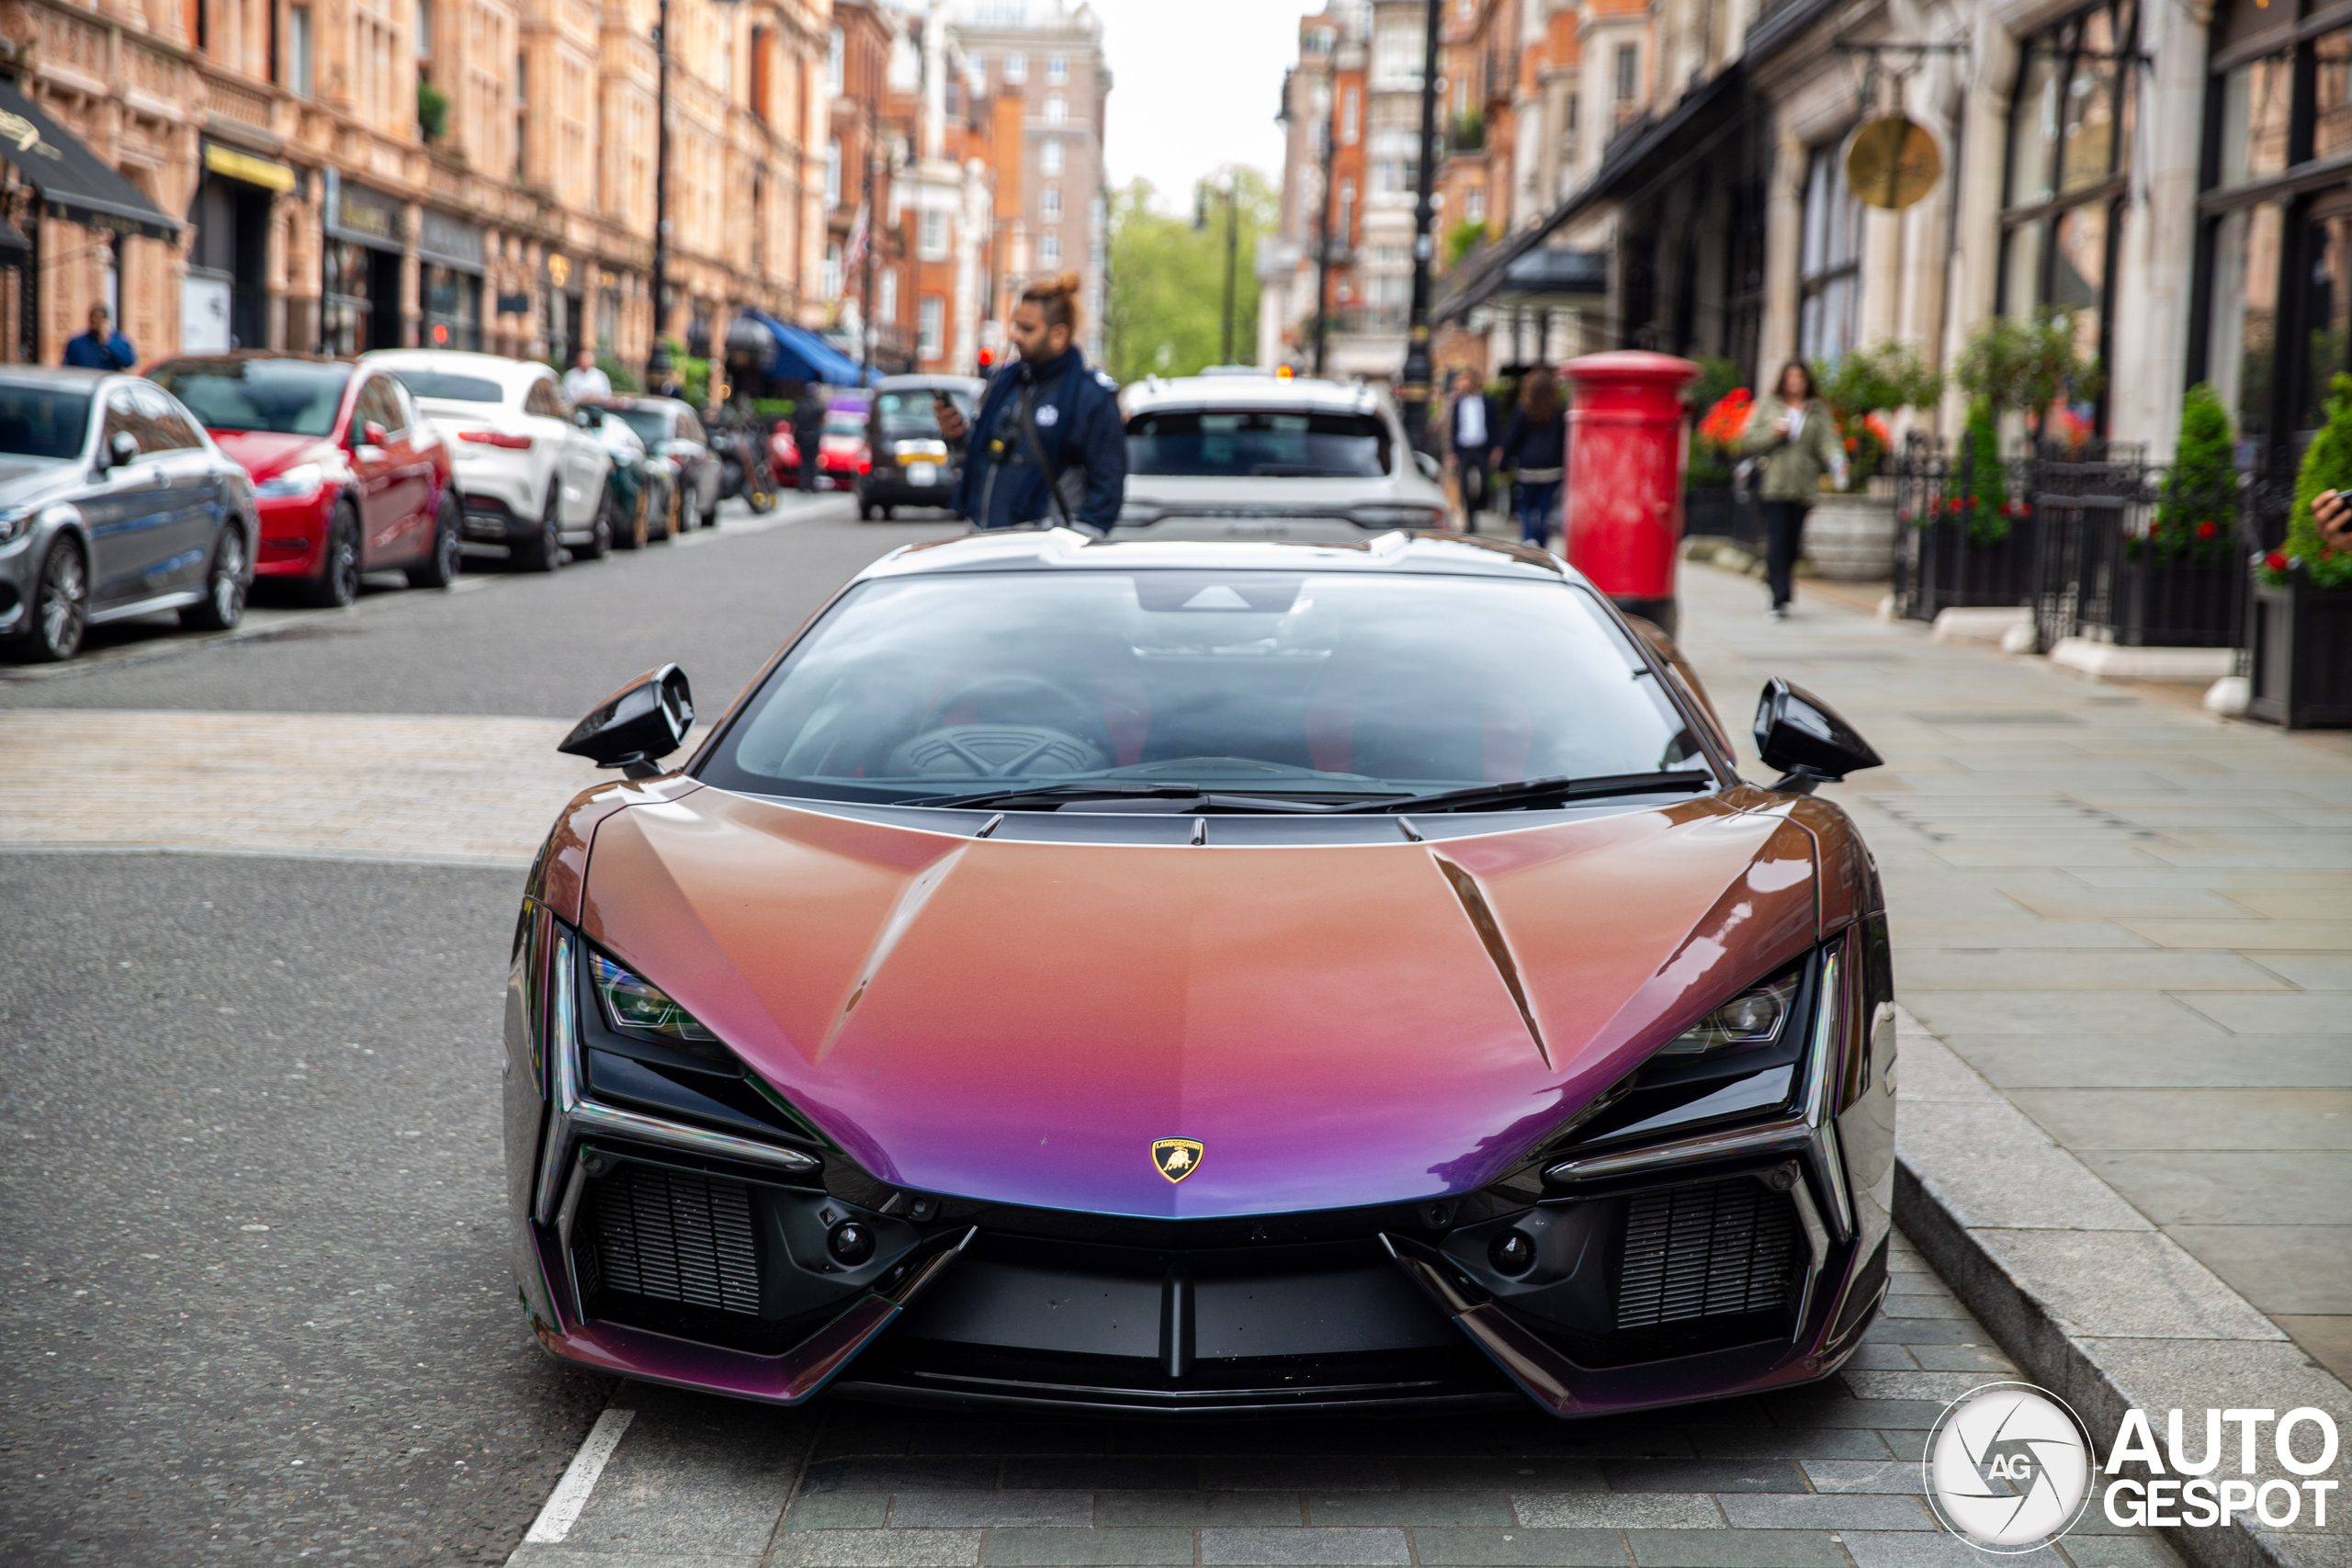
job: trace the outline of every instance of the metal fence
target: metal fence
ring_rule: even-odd
[[[2200,482],[2122,445],[2084,452],[2044,452],[1991,461],[1915,436],[1893,463],[1899,531],[1894,585],[1898,613],[1923,621],[1956,606],[2029,606],[2041,651],[2071,636],[2135,647],[2246,647],[2251,590],[2247,557],[2281,540],[2293,495],[2292,473],[2243,472]]]

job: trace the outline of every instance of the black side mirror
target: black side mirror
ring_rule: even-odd
[[[630,780],[655,777],[664,772],[654,761],[676,750],[691,728],[695,716],[687,676],[673,663],[650,671],[618,690],[588,714],[557,748],[560,752],[587,757],[600,767],[620,768]]]
[[[109,468],[124,467],[136,461],[141,450],[137,437],[130,432],[119,430],[109,437],[107,449]]]
[[[1817,697],[1777,676],[1767,682],[1760,695],[1753,728],[1758,754],[1766,765],[1781,770],[1783,776],[1770,786],[1774,790],[1807,795],[1821,782],[1838,782],[1851,773],[1883,765],[1883,759],[1851,726]]]

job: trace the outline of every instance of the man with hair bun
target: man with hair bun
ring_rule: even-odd
[[[942,394],[933,400],[943,434],[967,454],[951,507],[980,529],[1075,525],[1108,535],[1121,513],[1126,473],[1125,442],[1114,381],[1088,367],[1073,340],[1080,321],[1080,277],[1069,272],[1024,288],[1008,328],[1016,357],[993,378],[974,417],[967,423]]]

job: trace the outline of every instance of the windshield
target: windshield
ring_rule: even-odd
[[[1146,476],[1340,478],[1383,478],[1388,471],[1390,446],[1388,428],[1377,415],[1364,413],[1250,411],[1172,411],[1139,413],[1127,423],[1129,474]]]
[[[616,417],[628,427],[650,448],[656,444],[669,438],[667,416],[662,410],[624,407],[604,411],[608,418]]]
[[[863,440],[866,433],[866,419],[864,412],[831,412],[826,416],[822,428],[825,436],[854,438]]]
[[[952,575],[865,581],[844,595],[763,684],[701,773],[710,784],[757,793],[903,802],[1017,785],[1103,780],[1352,799],[1562,775],[1587,778],[1705,766],[1701,747],[1634,649],[1584,591],[1559,583],[1406,574],[1088,570]]]
[[[325,436],[332,434],[351,369],[347,365],[260,359],[209,361],[185,360],[159,367],[149,377],[176,396],[204,426],[215,430]]]
[[[876,407],[884,440],[919,439],[938,439],[941,434],[933,400],[933,389],[921,389],[879,393]],[[973,416],[974,401],[969,395],[958,389],[939,389],[968,421]]]
[[[78,458],[84,446],[91,399],[85,391],[0,384],[0,452],[13,456],[56,459]]]
[[[447,400],[500,403],[504,400],[505,393],[500,383],[488,378],[425,369],[395,369],[393,373],[415,397]]]

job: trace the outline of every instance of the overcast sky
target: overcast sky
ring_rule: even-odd
[[[1251,165],[1278,182],[1283,138],[1272,117],[1278,108],[1283,71],[1295,61],[1297,19],[1323,9],[1322,0],[1088,0],[1103,23],[1103,44],[1115,81],[1107,101],[1106,159],[1114,186],[1142,176],[1157,188],[1167,211],[1189,211],[1193,182],[1231,162]]]

